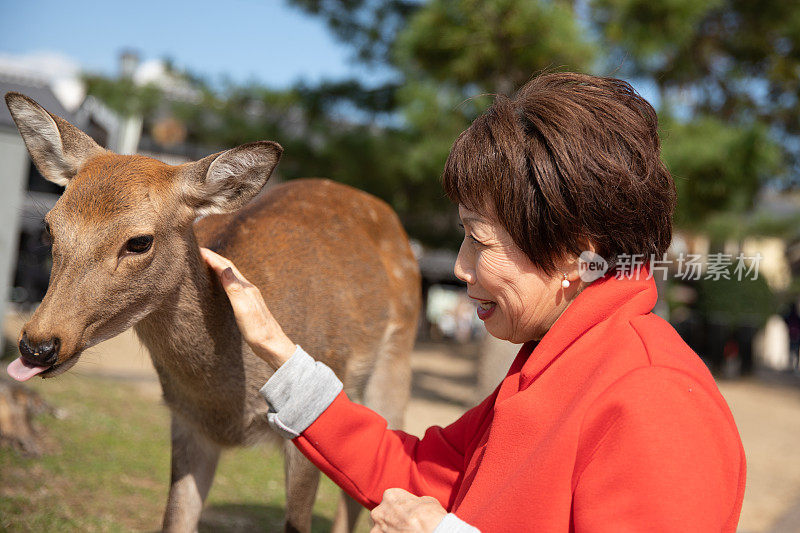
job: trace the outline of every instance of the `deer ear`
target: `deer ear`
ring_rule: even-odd
[[[10,92],[5,95],[6,103],[35,165],[46,179],[64,187],[68,182],[89,159],[106,151],[98,145],[86,134],[65,120],[48,112],[33,100],[19,93]]]
[[[277,143],[266,140],[247,144],[209,156],[196,162],[184,165],[182,172],[185,200],[198,216],[236,211],[256,195],[266,183],[281,157],[283,148]]]

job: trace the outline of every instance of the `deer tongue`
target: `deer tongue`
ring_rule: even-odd
[[[34,366],[27,363],[20,358],[18,358],[10,363],[7,368],[7,373],[14,379],[18,381],[25,381],[47,369],[49,367]]]

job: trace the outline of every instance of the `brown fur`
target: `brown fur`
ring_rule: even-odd
[[[172,477],[164,524],[165,531],[194,531],[222,447],[251,444],[274,436],[266,422],[267,405],[257,392],[272,373],[264,362],[254,356],[239,334],[226,294],[199,256],[198,243],[231,258],[246,277],[261,289],[269,307],[290,337],[318,359],[327,363],[343,380],[348,394],[381,412],[393,426],[400,426],[409,386],[408,355],[412,347],[420,301],[419,271],[398,218],[385,203],[360,191],[326,180],[299,180],[277,186],[236,212],[209,216],[194,223],[196,213],[234,210],[259,190],[278,161],[281,149],[276,143],[254,143],[176,168],[141,156],[118,156],[87,143],[85,134],[57,118],[57,132],[19,128],[29,147],[68,137],[71,143],[31,155],[40,168],[63,168],[53,157],[83,158],[60,200],[47,216],[54,238],[51,283],[45,298],[23,330],[32,343],[57,337],[62,341],[56,365],[42,376],[55,376],[71,367],[85,348],[132,326],[149,350],[172,415]],[[308,531],[319,472],[289,444],[287,454],[287,529]],[[42,108],[22,96],[6,97],[17,123],[49,124]],[[126,240],[141,235],[155,236],[150,252],[131,256],[123,253]],[[338,516],[335,529],[345,529],[354,516]]]

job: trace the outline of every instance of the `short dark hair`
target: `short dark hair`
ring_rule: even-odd
[[[497,96],[493,105],[455,140],[443,173],[443,188],[451,200],[472,210],[497,219],[534,264],[550,275],[555,275],[558,261],[586,249],[587,240],[592,242],[613,271],[615,257],[624,254],[642,254],[645,264],[654,253],[659,257],[669,248],[672,236],[672,218],[676,202],[675,184],[660,158],[657,115],[653,107],[624,80],[564,72],[541,74],[523,86],[513,98]]]

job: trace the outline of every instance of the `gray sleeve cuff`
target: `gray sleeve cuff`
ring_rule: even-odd
[[[435,529],[433,533],[480,533],[480,530],[468,524],[460,519],[453,513],[448,513],[441,521]]]
[[[316,420],[329,406],[343,388],[342,382],[338,379],[331,369],[321,362],[316,361],[298,345],[291,358],[282,365],[259,391],[269,404],[268,424],[283,437],[292,439],[298,436]]]

